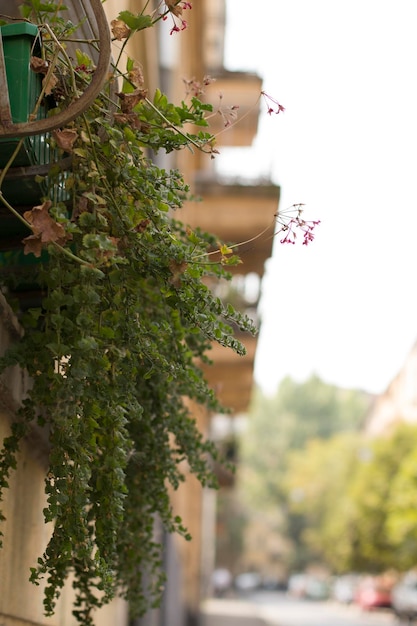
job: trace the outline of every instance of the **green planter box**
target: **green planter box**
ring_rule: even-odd
[[[40,56],[41,52],[38,28],[33,24],[25,22],[19,22],[1,26],[0,28],[3,44],[10,104],[13,122],[26,122],[36,103],[42,88],[42,76],[33,72],[30,68],[30,56]]]
[[[32,71],[30,67],[30,56],[40,56],[41,52],[39,31],[35,25],[25,22],[18,22],[0,27],[3,47],[11,113],[13,123],[26,123],[33,112],[42,90],[42,75]],[[48,164],[51,156],[46,134],[26,137],[21,148],[11,167],[23,167]],[[5,179],[2,189],[4,195],[14,205],[30,205],[39,200],[44,190],[33,178],[25,177],[21,179]],[[18,139],[2,138],[0,142],[0,168],[7,164],[18,144]],[[47,109],[43,103],[38,109],[37,118],[46,117]]]

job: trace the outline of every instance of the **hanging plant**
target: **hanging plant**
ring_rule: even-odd
[[[162,169],[150,155],[191,147],[212,154],[214,146],[206,118],[213,108],[194,97],[175,106],[159,90],[150,98],[144,87],[142,74],[132,59],[121,69],[121,53],[103,89],[89,110],[47,138],[54,161],[46,177],[36,180],[45,186],[39,203],[22,214],[1,188],[14,161],[11,157],[0,180],[0,201],[27,230],[22,243],[25,254],[40,261],[31,267],[30,281],[40,290],[39,305],[19,313],[24,335],[1,360],[1,370],[17,364],[31,375],[32,385],[0,455],[0,488],[7,489],[10,472],[16,467],[19,444],[35,422],[49,433],[49,462],[46,478],[47,505],[44,511],[45,522],[53,522],[53,533],[46,549],[32,569],[31,582],[46,579],[44,606],[46,615],[52,615],[63,585],[70,575],[76,592],[74,614],[81,624],[92,625],[92,611],[119,594],[127,599],[133,616],[142,614],[160,598],[162,580],[161,547],[154,537],[154,523],[157,518],[167,531],[189,536],[180,519],[172,513],[169,493],[184,480],[184,460],[204,485],[216,484],[210,467],[217,450],[201,436],[186,398],[216,411],[221,409],[198,364],[209,362],[208,351],[213,340],[243,355],[245,347],[235,338],[231,326],[254,334],[253,322],[212,295],[207,280],[228,278],[227,265],[239,261],[230,248],[220,244],[212,235],[188,228],[177,218],[190,190],[178,171]],[[65,48],[76,28],[60,17],[54,5],[33,0],[24,5],[24,16],[37,22],[43,38],[42,57],[32,60],[32,69],[43,75],[44,94],[59,112],[90,83],[94,57],[79,51],[72,63]],[[113,33],[123,49],[128,38],[169,14],[183,28],[182,10],[188,3],[166,2],[162,13],[133,15],[125,10],[113,24]],[[19,271],[9,273],[4,281],[15,289],[26,278]],[[213,250],[218,250],[219,263],[213,261]],[[188,123],[202,130],[188,132]]]

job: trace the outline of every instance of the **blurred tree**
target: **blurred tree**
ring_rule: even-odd
[[[248,428],[242,439],[242,478],[249,501],[256,505],[267,507],[273,507],[282,502],[285,497],[283,490],[283,479],[287,465],[287,455],[292,450],[302,448],[307,441],[316,438],[326,439],[339,432],[357,430],[366,413],[371,397],[362,391],[342,389],[324,382],[316,376],[311,376],[306,382],[298,383],[289,378],[283,380],[275,397],[266,397],[258,389],[254,397]]]
[[[414,565],[417,559],[417,514],[415,505],[417,484],[417,454],[415,444],[417,437],[417,426],[400,424],[390,435],[370,441],[355,433],[337,435],[330,439],[310,441],[304,448],[290,454],[286,476],[289,534],[297,545],[295,559],[298,565],[316,558],[329,565],[334,572],[357,571],[379,572],[392,567],[404,570]],[[291,527],[294,518],[297,523],[294,532]]]
[[[289,496],[287,482],[288,465],[290,456],[295,450],[302,450],[307,443],[313,439],[324,440],[331,438],[336,433],[354,433],[362,422],[370,402],[370,395],[358,390],[347,390],[325,383],[316,376],[311,376],[306,382],[298,383],[289,378],[284,379],[274,397],[267,397],[258,390],[255,394],[247,430],[243,436],[241,444],[241,462],[239,466],[239,482],[241,489],[241,497],[247,508],[247,517],[250,518],[250,511],[276,512],[276,519],[280,519],[280,530],[294,546],[298,546],[298,551],[293,553],[293,566],[301,566],[305,560],[311,558],[312,550],[317,541],[312,539],[304,541],[306,524],[311,524],[303,509],[298,511],[293,507]],[[307,475],[314,470],[306,468]],[[342,464],[339,472],[343,473],[344,469]],[[333,473],[330,469],[329,483]],[[329,501],[326,506],[332,506]]]
[[[370,443],[347,487],[352,504],[351,515],[348,521],[352,536],[352,548],[350,564],[352,568],[378,571],[390,567],[407,568],[407,561],[413,565],[417,558],[416,530],[414,526],[410,534],[410,517],[406,523],[399,522],[407,509],[410,513],[410,504],[413,499],[416,503],[416,482],[408,479],[410,463],[416,454],[417,426],[400,423],[390,436],[378,438]],[[408,548],[404,543],[408,535]],[[404,548],[408,553],[404,557]]]
[[[301,568],[313,560],[319,560],[326,563],[335,572],[343,571],[350,557],[351,539],[348,526],[346,522],[350,517],[351,504],[346,492],[346,487],[358,461],[359,437],[357,433],[343,433],[326,440],[316,439],[309,441],[303,449],[297,450],[290,454],[285,482],[288,500],[287,532],[294,544],[294,567]]]
[[[284,379],[278,390],[276,401],[277,415],[286,417],[290,427],[290,448],[299,448],[312,438],[327,438],[338,432],[356,430],[361,423],[369,404],[369,394],[357,390],[343,389],[326,383],[314,374],[306,381],[300,384],[289,378]]]
[[[391,481],[390,504],[387,520],[387,532],[395,550],[398,567],[404,570],[414,567],[417,560],[417,508],[416,504],[417,498],[417,447],[414,444],[402,460],[396,474]],[[410,433],[410,442],[417,441],[417,429],[413,428]]]

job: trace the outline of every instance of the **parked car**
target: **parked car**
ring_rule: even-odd
[[[288,584],[288,594],[292,596],[301,598],[305,596],[306,587],[307,583],[307,575],[303,573],[294,573],[289,577]]]
[[[370,610],[378,608],[387,608],[391,607],[392,595],[392,586],[381,577],[373,576],[367,576],[361,580],[356,590],[355,601],[363,610]]]
[[[212,583],[213,591],[216,597],[222,597],[227,594],[230,589],[232,585],[232,575],[227,568],[218,568],[213,571],[212,577]]]
[[[262,589],[269,591],[287,591],[288,585],[287,581],[283,578],[271,576],[263,576],[262,581]]]
[[[329,585],[326,580],[313,576],[308,576],[306,581],[305,592],[305,597],[311,600],[327,600],[330,594],[330,590]]]
[[[417,572],[413,571],[409,571],[393,588],[392,593],[392,608],[399,619],[410,622],[417,619]]]
[[[344,574],[346,575],[341,575],[336,578],[333,583],[332,594],[333,599],[342,604],[350,604],[354,602],[358,585],[360,581],[360,576],[356,574]]]
[[[288,583],[288,594],[295,597],[313,600],[324,600],[328,599],[330,590],[327,581],[321,577],[312,574],[298,573],[290,576]]]
[[[245,593],[253,591],[261,587],[262,581],[260,574],[256,572],[245,572],[237,575],[234,581],[234,586],[238,592]]]

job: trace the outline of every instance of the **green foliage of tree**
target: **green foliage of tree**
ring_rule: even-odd
[[[388,436],[380,437],[369,443],[369,447],[364,449],[365,454],[357,465],[357,470],[350,479],[347,486],[348,493],[353,503],[352,514],[348,521],[352,531],[352,544],[351,567],[378,571],[391,566],[401,567],[401,559],[398,553],[399,535],[393,543],[394,536],[388,529],[392,524],[388,518],[393,514],[396,518],[395,503],[401,496],[397,490],[396,477],[401,474],[403,465],[407,465],[410,453],[414,453],[417,437],[417,427],[401,424]]]
[[[350,555],[352,538],[347,531],[346,521],[350,516],[350,504],[345,488],[352,473],[356,468],[360,438],[357,433],[342,433],[325,440],[317,439],[309,441],[303,449],[294,451],[290,454],[285,479],[285,487],[288,500],[288,533],[297,549],[294,559],[298,568],[313,560],[324,561],[336,572],[343,570]]]
[[[317,375],[313,375],[303,383],[297,383],[289,378],[284,379],[279,388],[276,400],[277,420],[282,421],[287,424],[287,435],[290,448],[300,448],[312,438],[318,438],[325,439],[340,431],[355,430],[364,416],[368,403],[368,396],[357,390],[342,389],[324,382]]]
[[[316,376],[311,376],[307,381],[298,383],[289,378],[283,380],[274,397],[264,396],[259,390],[254,398],[247,431],[243,436],[241,448],[241,463],[239,475],[241,496],[247,507],[247,518],[261,510],[269,515],[274,512],[279,530],[265,529],[265,532],[280,532],[292,546],[286,565],[297,570],[327,550],[315,525],[323,522],[325,510],[331,511],[334,499],[340,499],[336,477],[341,479],[350,472],[354,450],[355,433],[363,419],[370,402],[369,396],[358,390],[346,390],[326,383]],[[337,536],[339,530],[337,520],[328,517],[329,531],[328,552],[332,553],[332,542]],[[334,452],[331,446],[334,437],[336,442]]]
[[[315,557],[328,565],[336,572],[356,571],[379,572],[389,568],[404,570],[413,566],[417,557],[416,528],[416,453],[417,427],[402,424],[387,436],[370,440],[360,434],[340,435],[325,441],[312,441],[303,449],[291,455],[287,476],[287,484],[290,506],[290,515],[300,516],[304,524],[298,538],[311,558]]]
[[[397,472],[391,478],[391,489],[386,526],[387,534],[395,552],[397,568],[405,570],[413,568],[417,560],[417,428],[410,429],[410,448],[401,461]]]
[[[311,376],[306,382],[298,383],[290,378],[283,379],[275,397],[266,397],[258,390],[253,403],[247,433],[242,442],[242,463],[246,486],[250,495],[258,505],[273,507],[284,500],[283,483],[287,465],[287,456],[290,451],[301,448],[312,438],[329,438],[332,434],[343,431],[355,431],[364,416],[369,402],[369,397],[360,391],[342,389],[326,383],[316,376]]]

